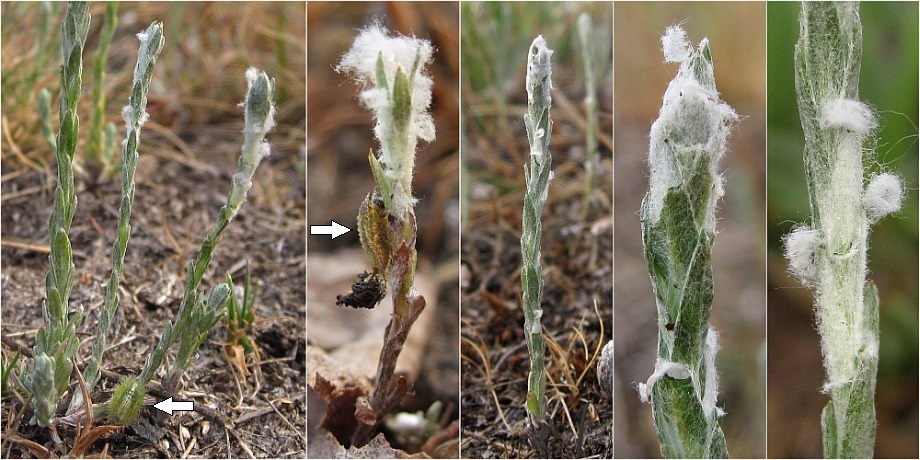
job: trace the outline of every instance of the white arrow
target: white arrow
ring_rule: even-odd
[[[351,229],[338,223],[333,220],[330,225],[326,226],[320,225],[310,225],[310,234],[315,235],[331,235],[332,240],[333,239],[346,233],[352,230]]]
[[[169,398],[154,405],[154,407],[170,415],[172,415],[174,411],[194,411],[194,401],[173,401],[172,397]]]

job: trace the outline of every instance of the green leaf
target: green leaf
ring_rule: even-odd
[[[395,75],[392,97],[393,101],[392,116],[393,116],[394,130],[399,133],[407,132],[411,120],[412,110],[412,98],[410,81],[408,76],[402,66],[398,66]]]
[[[676,379],[665,376],[656,382],[652,389],[652,402],[655,425],[663,455],[667,458],[729,458],[724,436],[717,422],[708,420],[702,409],[690,379]]]

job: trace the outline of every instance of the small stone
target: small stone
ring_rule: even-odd
[[[600,358],[597,364],[597,376],[599,385],[602,393],[608,398],[612,398],[613,392],[613,358],[614,352],[613,340],[610,340],[604,347]]]

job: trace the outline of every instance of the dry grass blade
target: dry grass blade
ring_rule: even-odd
[[[38,458],[46,459],[49,458],[54,458],[50,450],[35,442],[15,434],[7,433],[2,434],[3,439],[20,445],[28,449]]]
[[[464,354],[461,354],[461,358],[468,361],[478,369],[480,370],[484,377],[491,394],[500,418],[506,429],[511,430],[510,426],[505,418],[504,413],[498,399],[492,377],[492,366],[486,350],[486,346],[481,336],[465,318],[463,321],[469,329],[468,330],[472,331],[476,334],[479,344],[475,343],[470,339],[461,335],[461,341],[467,344],[477,352],[483,365],[479,366],[475,361]]]
[[[86,418],[85,424],[78,421],[75,440],[68,457],[73,458],[82,458],[87,450],[91,447],[94,442],[107,434],[120,430],[125,427],[116,425],[106,425],[94,427],[94,414],[91,397],[88,387],[77,365],[73,367],[82,393],[84,405],[84,411]],[[107,450],[106,446],[103,452]]]

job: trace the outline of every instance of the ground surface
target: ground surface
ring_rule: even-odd
[[[590,228],[579,229],[577,234],[565,235],[562,226],[544,226],[544,333],[548,342],[555,341],[564,352],[548,354],[549,401],[547,405],[551,429],[549,452],[540,452],[530,447],[522,434],[529,362],[523,339],[523,314],[520,301],[520,279],[519,233],[505,223],[491,227],[495,231],[470,231],[464,237],[463,265],[469,271],[463,290],[462,437],[462,457],[467,458],[508,458],[547,457],[551,458],[610,457],[612,452],[612,401],[600,391],[595,369],[595,355],[610,337],[612,310],[610,300],[612,293],[609,227],[598,235],[590,234]],[[577,213],[577,207],[562,205],[549,212],[558,217],[563,213]]]
[[[185,262],[193,258],[225,199],[241,145],[242,112],[236,105],[245,95],[244,71],[250,64],[261,68],[277,79],[278,126],[268,137],[273,151],[256,172],[248,199],[225,232],[200,287],[207,290],[231,273],[239,286],[248,260],[254,281],[262,285],[256,301],[256,321],[250,333],[261,355],[261,376],[244,377],[222,354],[225,326],[219,321],[182,378],[182,388],[177,395],[158,394],[160,374],[154,378],[138,422],[93,444],[86,455],[99,454],[105,447],[114,458],[303,457],[305,450],[305,209],[303,142],[304,42],[303,4],[203,4],[122,4],[108,63],[106,120],[125,130],[119,115],[127,95],[137,50],[136,32],[156,18],[165,21],[166,44],[155,71],[148,107],[152,119],[142,132],[132,230],[120,286],[121,304],[111,328],[103,375],[91,399],[98,404],[109,400],[112,388],[126,377],[138,375],[145,360],[158,341],[164,324],[175,317],[183,290]],[[47,50],[37,49],[35,33],[39,16],[37,4],[3,5],[3,38],[2,250],[1,254],[3,363],[20,351],[28,358],[39,326],[48,253],[47,231],[57,168],[46,142],[40,137],[33,102],[39,87],[51,88],[56,108],[58,38],[52,33]],[[88,313],[78,333],[81,343],[77,364],[81,370],[90,351],[108,276],[120,194],[120,178],[95,182],[77,173],[78,204],[70,237],[75,253],[76,279],[71,296],[71,310],[82,304]],[[50,448],[55,456],[66,454],[74,441],[74,427],[57,426],[62,445],[54,445],[47,430],[28,424],[32,409],[23,409],[22,401],[6,391],[2,401],[4,439],[2,455],[7,458],[34,455],[9,437],[19,436]],[[94,3],[92,24],[86,48],[78,164],[85,159],[92,79],[91,65],[104,5]],[[168,417],[151,406],[167,396],[196,402],[197,411]],[[58,31],[63,5],[55,5],[49,31]],[[28,77],[42,58],[50,65],[37,69],[32,88]],[[59,415],[66,409],[66,400],[59,405]]]
[[[142,420],[154,426],[153,435],[133,426],[107,440],[113,455],[121,457],[177,457],[190,448],[190,455],[206,457],[247,456],[243,443],[258,457],[298,457],[303,453],[304,401],[304,254],[302,208],[302,187],[290,187],[284,194],[284,207],[244,206],[242,214],[228,227],[201,288],[213,286],[228,270],[240,284],[247,259],[251,265],[253,279],[263,283],[257,303],[257,322],[251,334],[261,352],[261,389],[255,393],[255,379],[242,379],[223,356],[218,342],[226,338],[222,324],[215,328],[186,375],[182,396],[210,409],[224,422],[231,421],[237,438],[228,445],[226,431],[218,428],[220,422],[195,414],[160,419],[151,406],[142,413]],[[155,344],[166,321],[174,319],[182,293],[184,262],[195,254],[197,242],[213,222],[229,180],[229,170],[214,175],[171,162],[159,161],[146,172],[138,186],[132,235],[120,290],[122,301],[113,326],[104,368],[121,377],[136,376]],[[30,353],[35,330],[41,325],[40,307],[47,264],[47,244],[43,236],[47,227],[45,211],[50,194],[44,173],[33,171],[3,182],[3,321],[4,355],[13,356],[15,350]],[[100,188],[101,199],[83,189],[71,233],[77,270],[71,305],[83,305],[88,311],[80,337],[83,344],[80,355],[88,356],[100,304],[104,298],[119,186],[109,185]],[[106,376],[93,398],[95,402],[104,402],[119,379]],[[18,431],[20,435],[44,444],[48,432],[23,424]],[[17,401],[4,398],[4,417],[21,407]],[[19,456],[25,453],[10,443],[3,455]],[[270,160],[286,162],[279,154]],[[267,204],[254,195],[252,202]],[[190,432],[184,438],[179,425]]]

